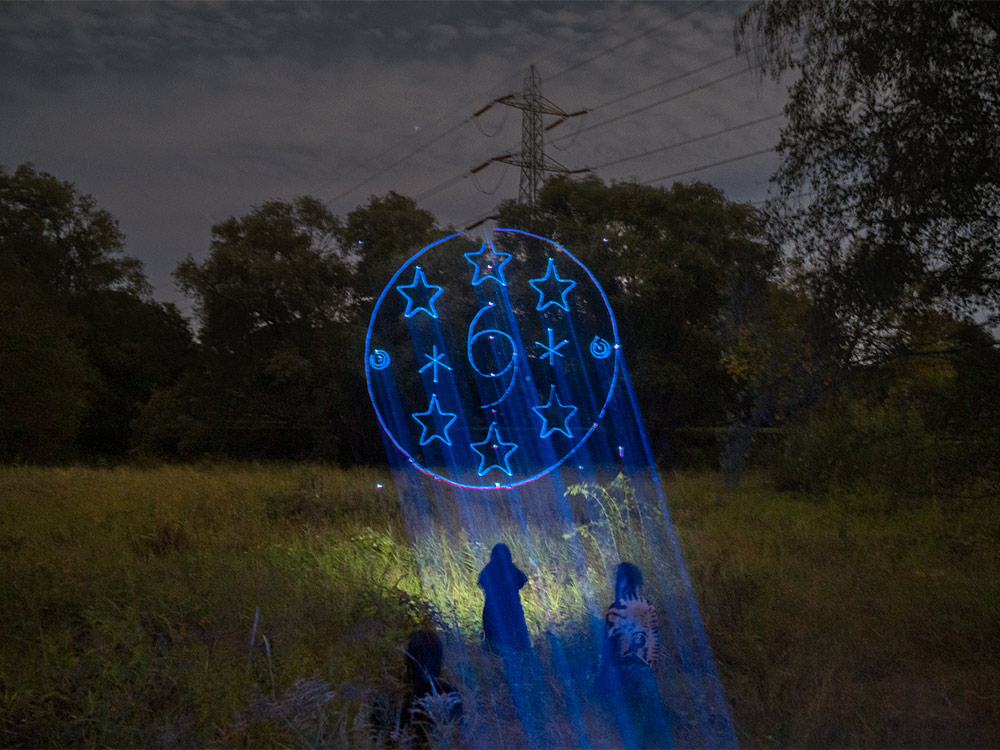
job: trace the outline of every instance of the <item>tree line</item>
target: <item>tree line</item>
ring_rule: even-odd
[[[988,3],[854,3],[811,1],[755,3],[737,23],[737,46],[751,50],[765,75],[800,74],[789,90],[775,198],[760,208],[727,200],[720,189],[698,182],[667,187],[560,177],[547,181],[532,207],[505,201],[497,209],[500,222],[552,238],[578,255],[600,280],[618,317],[628,363],[655,452],[674,466],[715,461],[733,481],[755,460],[786,485],[821,489],[865,479],[900,492],[958,492],[999,473],[1000,356],[994,331],[1000,322],[1000,10]],[[154,301],[138,260],[129,257],[117,221],[69,183],[24,165],[0,174],[0,458],[11,462],[135,456],[327,459],[347,464],[381,462],[385,451],[368,406],[362,363],[364,333],[374,300],[397,267],[419,248],[451,231],[403,194],[377,195],[342,218],[311,196],[265,203],[213,226],[204,260],[183,259],[173,275],[193,305],[193,328],[174,305]]]

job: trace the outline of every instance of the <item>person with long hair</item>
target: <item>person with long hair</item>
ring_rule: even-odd
[[[615,601],[606,609],[604,635],[597,684],[598,693],[611,704],[624,742],[629,747],[640,746],[661,747],[669,745],[669,727],[657,685],[655,671],[660,649],[660,631],[656,612],[652,604],[642,593],[643,576],[638,566],[625,561],[616,568]]]

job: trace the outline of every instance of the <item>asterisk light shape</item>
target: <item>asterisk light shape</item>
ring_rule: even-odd
[[[478,472],[479,477],[483,476],[496,467],[509,476],[513,475],[509,465],[510,455],[520,447],[515,443],[506,443],[502,441],[496,423],[492,422],[490,426],[487,437],[480,443],[471,443],[470,447],[481,456],[481,460]]]
[[[425,412],[412,414],[412,417],[422,426],[422,432],[419,443],[423,447],[435,439],[439,439],[448,446],[452,444],[447,432],[450,427],[457,419],[457,414],[442,412],[436,395],[432,394],[429,409]],[[445,419],[448,418],[441,429],[440,434],[436,428],[436,423]]]
[[[563,339],[559,344],[554,344],[554,338],[552,329],[548,327],[548,345],[535,341],[536,344],[542,347],[545,352],[542,356],[542,358],[548,357],[550,365],[554,365],[554,356],[565,357],[558,350],[568,343],[568,339]]]
[[[440,366],[450,371],[453,369],[443,362],[444,352],[439,354],[437,350],[436,344],[432,345],[433,356],[429,354],[423,354],[430,361],[417,371],[421,374],[429,367],[433,367],[433,382],[438,383],[438,367]]]
[[[428,284],[424,273],[420,266],[416,266],[414,277],[412,284],[397,286],[397,290],[408,300],[404,315],[408,318],[413,316],[422,310],[426,312],[433,318],[437,318],[438,314],[434,308],[434,301],[443,292],[443,288],[439,286]],[[409,292],[404,290],[414,290]]]
[[[562,432],[567,438],[573,438],[572,432],[567,423],[579,409],[575,406],[563,404],[556,393],[556,386],[552,384],[548,402],[544,405],[532,407],[533,411],[542,419],[542,428],[540,434],[541,440],[547,437],[554,431]]]
[[[540,298],[536,310],[541,311],[551,305],[555,305],[568,312],[568,305],[566,301],[566,294],[576,286],[576,282],[570,279],[563,279],[558,276],[553,259],[549,257],[546,275],[540,278],[529,280],[529,285],[539,292]],[[546,300],[546,286],[550,291],[550,299]]]
[[[503,286],[507,285],[503,273],[503,268],[512,258],[512,254],[496,250],[491,242],[483,243],[478,251],[465,253],[464,256],[475,268],[472,285],[475,286],[488,279],[493,279]]]

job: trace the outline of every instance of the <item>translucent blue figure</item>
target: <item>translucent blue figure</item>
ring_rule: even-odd
[[[606,611],[600,670],[596,684],[597,694],[607,700],[611,707],[623,741],[627,747],[667,747],[672,745],[666,715],[657,684],[654,670],[659,656],[661,636],[655,608],[641,593],[642,573],[635,565],[627,562],[619,564],[616,574],[615,600]]]
[[[504,543],[498,543],[492,548],[490,561],[479,574],[478,585],[484,590],[483,627],[487,644],[498,650],[512,649],[518,651],[529,650],[531,646],[519,592],[527,582],[527,576],[513,564],[510,549]]]

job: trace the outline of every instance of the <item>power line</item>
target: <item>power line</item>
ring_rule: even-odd
[[[426,143],[403,156],[382,169],[346,190],[333,197],[330,201],[335,201],[340,199],[369,183],[415,155],[435,144],[458,129],[463,125],[471,121],[471,116],[458,123]]]
[[[649,85],[641,89],[617,97],[590,108],[589,111],[592,112],[620,102],[651,90],[683,79],[723,63],[737,58],[737,55],[729,54],[699,67],[670,77]]]
[[[457,130],[463,125],[475,119],[477,115],[486,110],[482,109],[472,116],[466,118],[430,141],[414,149],[380,170],[331,198],[331,202],[339,200],[362,187],[441,140]],[[665,25],[682,19],[699,8],[699,6],[682,15],[664,22],[601,53],[560,71],[557,76],[588,63],[597,58],[648,34]],[[361,168],[380,158],[394,149],[393,145],[365,161]],[[573,46],[573,43],[567,43],[557,50],[541,58],[547,59],[562,53],[567,48]],[[517,73],[513,73],[491,88],[495,90],[515,77]],[[447,119],[447,115],[434,123],[433,127]]]
[[[709,3],[702,3],[692,8],[678,16],[662,21],[640,33],[591,57],[567,67],[555,73],[548,76],[549,81],[589,63],[641,38],[645,37],[666,26],[679,21],[705,6]]]
[[[551,139],[550,143],[577,137],[582,133],[595,129],[671,101],[675,100],[725,81],[743,73],[748,72],[746,68],[707,82],[631,111],[593,125],[581,128],[571,134]],[[465,179],[495,162],[516,156],[512,150],[507,153],[490,159],[474,168],[459,175],[449,178],[418,195],[415,199],[419,202]],[[677,80],[715,65],[724,60],[733,59],[730,56],[688,72],[633,93],[614,100],[616,102],[671,81]],[[714,134],[700,137],[693,140],[656,149],[652,151],[665,150],[726,132],[728,129]],[[591,169],[598,169],[618,162],[611,162]],[[734,126],[732,129],[749,125],[749,123],[742,126]],[[500,101],[495,99],[489,106]],[[605,103],[597,107],[605,106],[610,103]],[[762,118],[763,121],[771,118]],[[485,111],[484,107],[479,112]],[[639,156],[628,158],[639,158]]]
[[[646,180],[641,181],[640,184],[650,184],[663,181],[688,174],[705,170],[714,167],[746,159],[767,153],[774,152],[774,147],[764,149],[699,166],[697,167]]]
[[[707,82],[681,92],[656,101],[625,113],[581,129],[576,135],[593,130],[675,100],[746,73],[749,69],[742,69],[727,75]],[[552,138],[553,142],[573,137],[573,134]]]
[[[695,137],[652,149],[633,155],[591,166],[591,170],[601,169],[654,154],[670,150],[758,124],[784,116],[782,111],[774,114]]]

